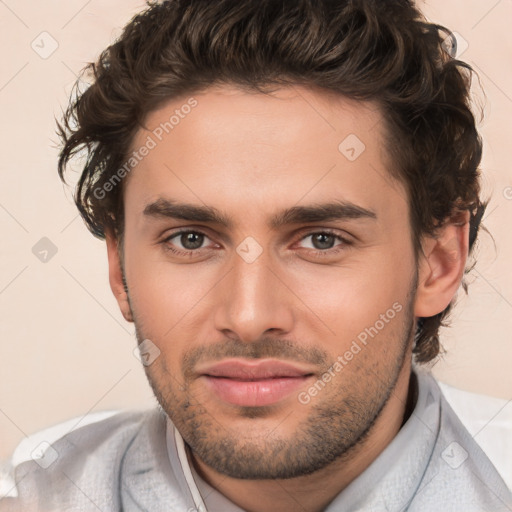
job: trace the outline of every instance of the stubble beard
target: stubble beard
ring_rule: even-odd
[[[195,457],[217,472],[237,479],[288,479],[308,475],[320,470],[339,459],[349,460],[352,453],[364,444],[395,388],[412,342],[415,325],[413,312],[416,281],[408,293],[402,324],[397,335],[392,339],[377,341],[391,346],[400,345],[396,359],[377,372],[370,366],[362,367],[359,382],[345,380],[343,370],[337,377],[339,394],[330,392],[328,400],[317,396],[306,419],[296,427],[293,436],[281,437],[277,434],[278,427],[266,434],[244,437],[244,432],[230,429],[229,422],[221,424],[215,417],[215,411],[208,411],[208,404],[203,405],[200,398],[191,393],[186,370],[178,377],[170,373],[163,360],[145,368],[146,376],[160,406],[178,430]],[[277,339],[266,338],[252,344],[230,341],[218,347],[232,357],[289,357],[297,349],[292,342],[288,343]],[[239,407],[239,416],[256,422],[273,414],[272,406],[259,407]],[[327,360],[324,352],[314,349],[307,355],[301,352],[302,360],[307,357],[311,361]],[[139,343],[146,339],[134,314],[137,339]],[[362,350],[372,350],[371,343]],[[297,407],[303,407],[297,400]]]

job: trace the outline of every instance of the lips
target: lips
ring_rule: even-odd
[[[293,392],[297,392],[313,374],[310,370],[290,363],[274,360],[247,361],[243,360],[227,360],[199,369],[199,374],[213,393],[222,401],[235,405],[249,407],[256,407],[275,404],[290,396]]]

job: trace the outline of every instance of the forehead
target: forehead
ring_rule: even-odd
[[[151,147],[128,176],[125,200],[140,203],[140,207],[165,195],[189,202],[238,207],[246,209],[269,210],[278,206],[289,207],[299,203],[313,203],[328,200],[346,200],[371,209],[385,208],[402,200],[406,208],[404,188],[391,178],[388,169],[389,164],[385,144],[385,125],[380,111],[373,103],[352,101],[334,94],[297,86],[281,88],[269,94],[247,92],[233,86],[218,86],[194,95],[174,99],[148,115],[145,125],[134,137],[132,150],[137,151],[146,146]]]

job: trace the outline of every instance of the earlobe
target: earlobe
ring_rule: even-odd
[[[119,244],[118,238],[109,232],[110,233],[106,233],[106,241],[108,258],[109,272],[109,280],[112,291],[117,301],[124,318],[129,322],[133,322],[133,317],[130,305],[125,281],[123,271],[118,244]]]
[[[423,241],[423,254],[419,255],[418,284],[415,305],[415,317],[431,317],[443,311],[450,303],[454,297],[460,285],[463,276],[468,254],[469,240],[469,212],[463,212],[445,223],[438,231],[435,237],[426,237]]]

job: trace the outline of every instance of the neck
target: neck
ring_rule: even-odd
[[[241,480],[218,473],[192,454],[192,463],[201,477],[235,504],[248,512],[264,512],[270,510],[277,512],[295,512],[298,507],[305,512],[320,512],[344,489],[355,479],[364,472],[394,438],[413,410],[415,402],[416,390],[414,379],[410,379],[411,365],[406,363],[400,373],[395,388],[367,436],[347,453],[326,467],[310,475],[284,480]]]

